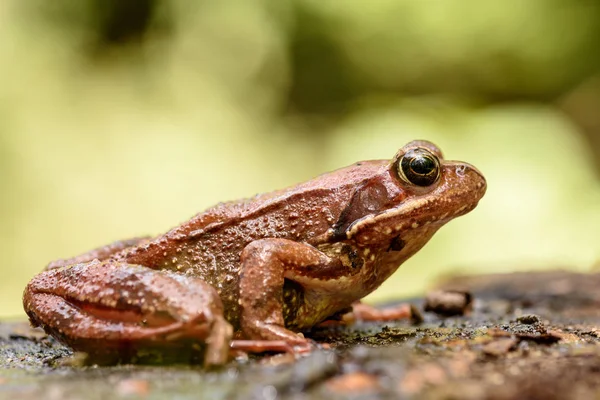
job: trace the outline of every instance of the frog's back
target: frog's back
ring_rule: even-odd
[[[344,168],[323,174],[303,183],[280,190],[259,194],[253,197],[229,202],[220,203],[200,213],[188,221],[170,231],[167,235],[176,237],[182,234],[199,236],[203,233],[215,232],[226,227],[257,218],[277,217],[282,211],[290,215],[292,220],[302,218],[316,219],[320,216],[313,213],[318,211],[323,214],[335,214],[334,209],[347,201],[357,187],[363,182],[381,171],[387,164],[388,160],[373,160],[360,162]],[[285,226],[280,226],[273,230],[264,230],[265,237],[269,237]],[[327,208],[332,212],[326,213]],[[297,212],[301,214],[296,217]]]
[[[191,253],[196,253],[198,249],[206,250],[214,247],[212,254],[227,252],[239,253],[238,246],[244,246],[251,241],[263,238],[285,238],[298,241],[304,241],[323,233],[335,223],[354,192],[362,183],[382,171],[387,164],[388,160],[374,160],[360,162],[338,170],[323,174],[306,182],[280,190],[257,195],[253,197],[229,202],[220,203],[204,211],[147,244],[130,252],[129,261],[136,261],[153,268],[162,268],[169,264],[177,264],[170,250],[186,250]],[[196,264],[198,260],[193,260],[188,264]],[[155,265],[158,260],[161,265]]]

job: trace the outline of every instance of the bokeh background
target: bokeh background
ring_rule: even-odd
[[[563,267],[583,271],[600,270],[600,2],[592,0],[505,0],[497,3],[472,0],[382,0],[373,2],[305,0],[249,1],[70,0],[5,0],[0,3],[0,317],[22,317],[21,295],[24,284],[50,260],[70,256],[117,239],[163,232],[214,203],[284,187],[362,159],[389,158],[405,143],[416,138],[436,141],[448,158],[468,161],[479,167],[488,178],[489,191],[475,212],[444,227],[423,251],[408,262],[369,299],[377,301],[420,293],[438,277],[459,272],[477,273]]]

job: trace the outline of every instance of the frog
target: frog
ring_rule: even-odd
[[[469,163],[445,160],[439,147],[429,141],[415,140],[400,148],[391,159],[361,161],[287,188],[236,201],[219,203],[161,235],[119,241],[70,258],[52,262],[26,285],[23,297],[24,309],[32,323],[75,350],[91,354],[129,355],[156,348],[162,351],[180,351],[184,348],[202,349],[205,365],[223,365],[229,359],[232,349],[254,351],[310,348],[312,340],[304,335],[317,325],[346,312],[381,285],[408,259],[422,248],[442,225],[473,210],[486,192],[487,184],[483,174]]]

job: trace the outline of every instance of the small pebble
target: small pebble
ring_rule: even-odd
[[[362,372],[354,372],[332,378],[326,383],[329,390],[339,393],[374,392],[378,391],[381,389],[378,378],[376,376]]]
[[[516,321],[519,323],[524,324],[531,325],[536,324],[541,322],[541,321],[540,317],[534,314],[529,314],[518,317]]]
[[[438,290],[427,293],[424,309],[427,312],[433,312],[437,314],[445,316],[464,315],[468,313],[472,308],[473,299],[471,294],[469,292],[456,290]]]
[[[117,386],[117,392],[121,395],[138,395],[140,396],[149,394],[149,383],[147,380],[137,379],[127,379],[119,382]]]

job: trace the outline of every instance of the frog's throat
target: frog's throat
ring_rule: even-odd
[[[403,203],[400,207],[388,210],[381,213],[367,216],[354,222],[346,231],[346,237],[351,240],[364,231],[363,240],[369,241],[383,235],[388,236],[394,236],[408,229],[414,229],[434,223],[441,225],[456,217],[467,213],[473,209],[477,203],[469,204],[465,204],[459,207],[449,207],[446,204],[447,211],[440,212],[443,208],[438,200],[430,198],[417,198]],[[368,231],[370,238],[366,236]]]

